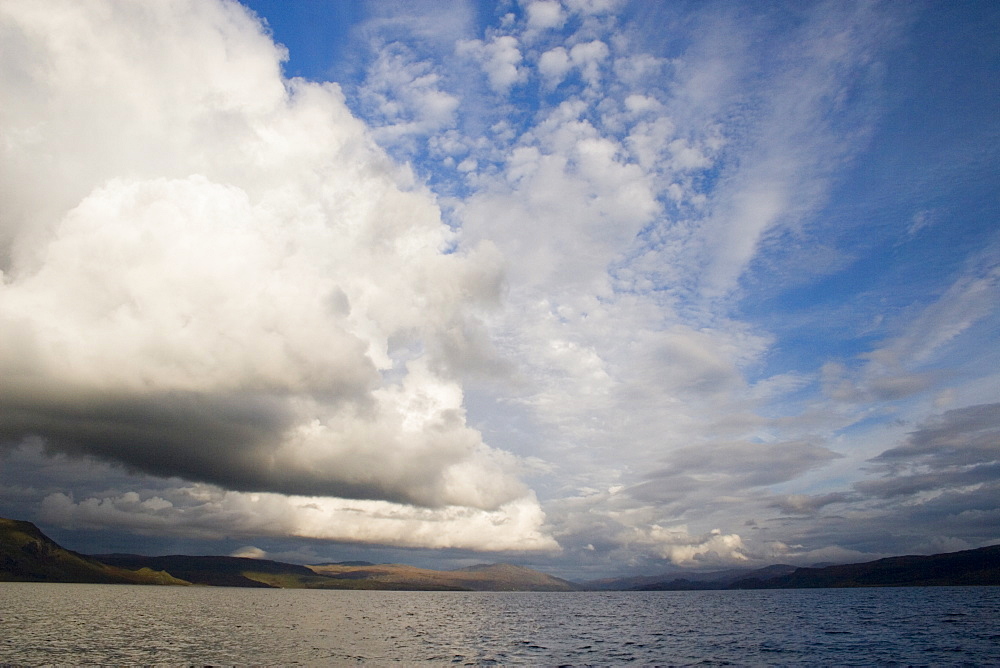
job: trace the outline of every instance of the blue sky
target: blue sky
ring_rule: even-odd
[[[77,550],[262,554],[302,562],[363,558],[449,567],[512,560],[575,578],[682,568],[844,561],[971,548],[1000,541],[1000,365],[999,10],[990,2],[757,3],[558,0],[491,2],[176,2],[151,5],[6,3],[0,12],[3,40],[4,140],[0,370],[10,381],[0,393],[0,514],[34,520]]]

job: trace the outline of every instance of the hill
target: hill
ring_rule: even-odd
[[[329,564],[322,566],[304,566],[268,560],[225,556],[194,556],[186,555],[152,556],[121,554],[107,554],[94,557],[111,564],[129,568],[143,567],[162,569],[198,585],[268,588],[433,590],[442,589],[465,589],[418,578],[388,578],[368,577],[367,568]],[[351,573],[345,576],[329,575],[323,569],[344,567]]]
[[[84,583],[182,585],[190,584],[166,573],[148,568],[133,570],[106,564],[92,558],[64,549],[42,533],[35,525],[29,522],[0,518],[0,581],[51,582],[73,582]]]
[[[195,556],[185,555],[149,556],[126,554],[93,555],[101,562],[128,569],[146,568],[166,571],[193,584],[201,585],[268,588],[282,586],[276,583],[283,580],[296,587],[307,587],[317,579],[320,586],[325,579],[318,578],[315,573],[303,566],[267,560],[224,556]]]
[[[702,573],[685,573],[676,571],[658,576],[641,576],[626,578],[598,580],[586,583],[583,588],[605,590],[670,591],[736,589],[871,587],[884,586],[941,586],[1000,585],[1000,545],[950,553],[893,557],[855,564],[802,567],[778,564],[755,570],[731,570]]]
[[[788,574],[768,579],[748,578],[733,582],[729,588],[738,589],[783,588],[871,587],[884,586],[933,586],[1000,585],[1000,545],[977,549],[926,556],[916,555],[886,558],[864,563],[829,566],[821,568],[799,568]]]
[[[643,584],[630,589],[641,591],[674,591],[720,589],[730,589],[735,582],[749,580],[767,582],[777,577],[785,575],[796,570],[794,566],[782,564],[778,564],[754,570],[730,570],[691,576]]]
[[[428,589],[453,589],[477,591],[572,591],[580,588],[570,582],[528,568],[506,564],[486,565],[475,566],[453,571],[441,571],[396,564],[353,566],[342,564],[310,565],[314,572],[336,579],[374,582],[397,587]]]

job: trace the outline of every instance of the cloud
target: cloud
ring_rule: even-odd
[[[442,75],[429,62],[417,60],[414,54],[402,44],[395,42],[379,47],[377,59],[369,67],[361,94],[369,121],[373,126],[373,136],[383,145],[392,147],[408,136],[426,136],[454,125],[456,111],[461,99],[443,89]]]
[[[568,496],[551,503],[549,517],[557,531],[556,535],[566,554],[575,556],[582,568],[600,573],[624,566],[637,567],[642,564],[662,570],[664,560],[682,567],[714,567],[738,565],[747,561],[748,548],[740,534],[724,532],[718,529],[699,530],[675,519],[669,519],[671,511],[652,505],[639,505],[623,490],[613,488],[606,490],[591,489],[575,496]]]
[[[600,64],[609,58],[609,50],[606,44],[598,39],[588,42],[576,44],[569,51],[569,56],[572,63],[581,70],[582,77],[589,85],[597,85],[600,80]]]
[[[282,78],[283,51],[248,13],[232,2],[175,1],[143,5],[7,2],[0,9],[0,30],[18,58],[4,60],[0,194],[0,422],[5,500],[19,508],[48,497],[45,511],[62,524],[233,538],[280,554],[280,536],[430,548],[551,550],[554,536],[581,568],[638,568],[668,561],[689,566],[882,554],[883,550],[980,543],[996,523],[995,465],[964,412],[926,422],[928,411],[993,401],[997,243],[986,243],[946,283],[929,277],[906,308],[861,272],[815,281],[862,256],[837,197],[856,188],[855,159],[876,176],[880,163],[879,109],[909,94],[879,90],[884,59],[897,66],[898,29],[913,12],[883,5],[820,4],[796,13],[581,0],[512,3],[484,30],[472,2],[367,5],[336,71],[344,87]],[[878,212],[880,234],[895,223],[904,254],[952,227],[952,202],[937,197]],[[966,460],[951,459],[939,427],[962,441]],[[33,465],[39,484],[19,480]],[[857,316],[858,300],[877,316]]]
[[[570,11],[584,15],[598,15],[607,13],[612,11],[621,4],[620,0],[566,0],[565,4]]]
[[[539,30],[561,28],[566,19],[566,17],[558,0],[538,0],[527,5],[525,9],[527,16],[527,20],[528,28]]]
[[[545,51],[538,59],[537,67],[539,72],[548,87],[553,88],[559,85],[574,68],[579,70],[581,78],[590,86],[595,87],[601,83],[601,68],[609,59],[610,51],[607,45],[601,39],[574,44],[570,49],[560,46]]]
[[[565,48],[561,46],[544,52],[539,58],[538,63],[539,72],[551,88],[558,85],[570,70],[572,65],[569,55]]]
[[[995,488],[1000,477],[1000,403],[976,405],[948,411],[911,433],[903,444],[889,449],[872,459],[872,463],[885,474],[882,478],[859,482],[854,486],[861,492],[885,498],[915,495],[926,492],[939,492],[946,489],[969,489],[981,486]]]
[[[677,565],[683,566],[727,564],[746,560],[744,543],[738,534],[724,534],[716,529],[706,535],[692,536],[687,532],[687,527],[665,528],[654,524],[642,539],[652,543],[656,552],[662,557]]]
[[[491,239],[508,258],[517,258],[517,263],[507,268],[506,277],[515,289],[528,285],[574,285],[601,290],[596,281],[604,282],[607,266],[659,210],[649,176],[629,161],[620,144],[585,119],[586,105],[573,99],[548,112],[543,120],[512,149],[505,162],[503,177],[467,198],[461,209],[464,237],[470,240]]]
[[[490,173],[483,158],[473,192],[455,207],[465,241],[492,240],[507,260],[507,306],[492,323],[500,351],[515,370],[512,403],[538,444],[536,451],[559,471],[559,480],[539,489],[562,546],[618,554],[627,543],[634,552],[672,557],[653,540],[629,542],[623,537],[689,521],[692,539],[679,545],[703,545],[714,527],[727,536],[752,513],[765,513],[771,486],[789,485],[839,459],[824,437],[783,426],[759,410],[766,399],[748,382],[749,370],[763,366],[775,340],[767,333],[709,307],[703,287],[715,264],[734,270],[724,254],[747,242],[746,262],[757,256],[758,226],[743,213],[755,207],[768,222],[789,208],[780,188],[747,187],[744,211],[727,219],[728,231],[713,229],[713,208],[731,200],[737,179],[755,179],[758,157],[776,161],[792,193],[802,184],[825,186],[825,173],[800,169],[800,157],[821,166],[826,144],[778,143],[745,133],[788,130],[790,114],[803,133],[812,128],[826,92],[845,84],[839,75],[853,71],[850,53],[835,77],[828,74],[803,37],[789,46],[777,77],[753,81],[787,101],[788,107],[756,100],[748,127],[730,120],[743,106],[747,59],[767,57],[736,37],[736,27],[720,28],[674,61],[643,55],[607,24],[592,22],[577,35],[538,36],[533,46],[544,91],[561,93],[552,104],[542,98],[532,120],[513,133]],[[579,506],[561,501],[564,495],[622,485],[626,492]],[[510,412],[502,402],[488,422],[499,426]],[[732,43],[702,60],[702,50],[732,37]],[[815,106],[793,104],[804,85]],[[579,86],[558,86],[579,70]],[[738,550],[719,544],[717,549],[731,560]]]
[[[772,502],[773,507],[778,508],[783,512],[795,515],[811,515],[830,505],[850,502],[858,498],[850,494],[841,492],[834,492],[818,495],[793,494],[776,497]]]
[[[827,362],[821,368],[822,384],[826,395],[839,401],[858,404],[873,401],[897,401],[940,386],[951,374],[943,369],[942,361],[955,354],[950,345],[956,338],[996,313],[996,304],[1000,298],[1000,264],[997,244],[991,243],[973,255],[939,295],[923,304],[913,306],[900,321],[892,324],[893,334],[873,349],[859,356],[863,363],[852,368],[840,362]]]
[[[229,556],[242,558],[263,559],[268,558],[268,553],[260,548],[253,546],[245,546],[232,552]]]
[[[362,40],[378,46],[393,42],[423,43],[450,50],[456,41],[468,36],[475,22],[475,5],[465,0],[444,4],[433,0],[411,0],[404,3],[368,3],[363,8],[365,18],[362,23],[352,26],[352,32]]]
[[[177,2],[137,6],[7,3],[0,9],[0,28],[22,56],[0,70],[0,84],[13,100],[0,113],[5,130],[2,159],[9,170],[0,305],[0,433],[7,447],[40,436],[50,449],[108,460],[154,476],[177,476],[246,492],[340,497],[476,511],[447,521],[467,522],[541,510],[519,478],[517,458],[485,445],[479,432],[467,425],[459,376],[492,359],[478,319],[498,302],[501,289],[500,260],[491,245],[456,247],[434,199],[376,147],[364,125],[349,113],[339,86],[281,78],[283,51],[268,38],[255,18],[234,2]],[[437,91],[432,73],[409,87],[428,127],[446,125],[455,100]],[[418,528],[373,533],[371,540],[407,540]],[[275,495],[269,505],[277,515],[292,507]],[[507,526],[519,532],[537,519]],[[461,544],[475,547],[470,532]]]
[[[956,337],[996,310],[996,305],[1000,296],[1000,245],[992,242],[969,259],[958,275],[940,296],[907,321],[901,335],[891,340],[884,346],[869,355],[874,364],[892,369],[895,365],[906,365],[924,363]]]
[[[496,93],[505,94],[516,84],[524,80],[526,75],[520,66],[523,59],[518,39],[510,35],[496,35],[487,41],[479,40],[464,40],[457,44],[456,51],[459,56],[467,57],[479,62],[488,80],[490,86]]]
[[[533,497],[524,497],[491,511],[453,506],[429,509],[380,501],[353,500],[225,491],[209,484],[159,490],[159,496],[146,498],[133,491],[114,496],[90,497],[77,501],[63,493],[50,494],[41,503],[43,521],[74,528],[122,528],[141,533],[210,539],[260,537],[298,537],[346,542],[393,545],[402,547],[488,551],[558,551],[558,544],[543,531],[544,516]]]
[[[1000,523],[1000,451],[997,446],[1000,429],[1000,403],[965,406],[923,421],[897,444],[869,460],[868,477],[853,483],[851,491],[837,491],[811,495],[781,495],[772,497],[769,504],[790,515],[779,520],[788,526],[795,526],[800,546],[790,550],[789,555],[819,554],[832,548],[864,553],[870,558],[903,553],[932,553],[966,549],[994,543]],[[844,557],[838,561],[858,560]]]
[[[666,457],[668,467],[645,474],[646,481],[630,490],[630,494],[645,500],[674,498],[695,491],[717,490],[734,493],[750,488],[774,485],[794,479],[809,470],[823,465],[841,456],[826,448],[809,442],[800,441],[777,443],[755,443],[739,442],[706,444],[676,449]]]
[[[775,38],[762,23],[759,34],[730,12],[702,12],[693,31],[703,33],[681,57],[669,63],[673,79],[665,106],[673,122],[685,133],[669,142],[676,168],[696,168],[708,178],[676,180],[676,201],[699,203],[688,224],[666,232],[677,241],[668,248],[684,250],[683,256],[667,255],[661,263],[685,263],[685,274],[698,277],[692,298],[711,299],[723,298],[738,288],[747,271],[764,262],[808,226],[830,192],[834,170],[862,150],[871,121],[865,104],[847,106],[841,102],[848,95],[864,98],[868,72],[885,35],[893,33],[894,18],[871,7],[816,5],[793,30],[782,36],[779,47],[759,48]]]

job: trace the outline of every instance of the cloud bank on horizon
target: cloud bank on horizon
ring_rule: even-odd
[[[489,3],[383,3],[295,5],[223,1],[128,2],[0,4],[1,165],[0,276],[0,510],[65,527],[243,543],[295,552],[297,538],[394,547],[506,552],[578,574],[652,566],[832,560],[974,547],[1000,540],[1000,227],[998,217],[997,9],[986,4],[825,3],[758,7],[560,0]]]

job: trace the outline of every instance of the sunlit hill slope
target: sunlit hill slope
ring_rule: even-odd
[[[143,568],[132,570],[106,564],[92,558],[64,549],[46,536],[33,524],[29,522],[0,518],[0,581],[78,582],[83,583],[180,585],[190,584],[164,572]]]

